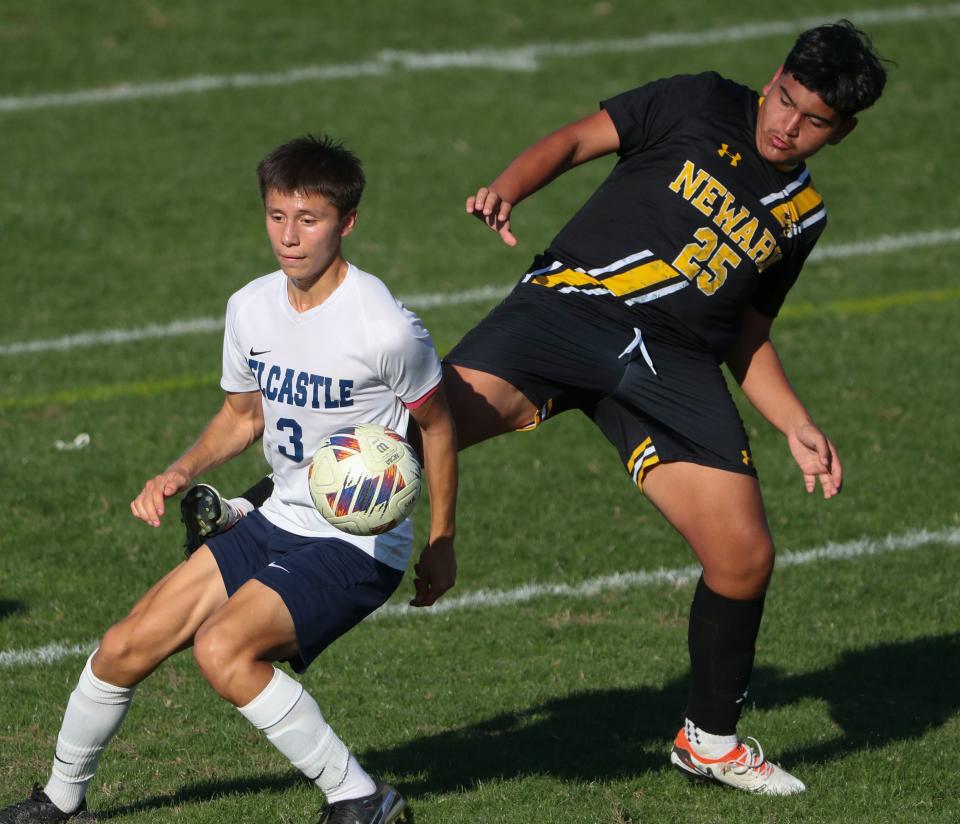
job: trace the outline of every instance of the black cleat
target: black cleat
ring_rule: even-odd
[[[85,799],[77,810],[71,813],[65,813],[53,804],[38,783],[34,785],[29,798],[0,810],[0,824],[46,824],[56,822],[65,822],[69,820],[77,822],[96,822],[97,818],[87,810]]]
[[[233,526],[241,516],[234,506],[225,500],[215,488],[206,484],[196,484],[184,494],[180,504],[181,519],[186,529],[184,552],[185,557],[189,558],[208,538]]]
[[[321,810],[317,824],[391,824],[403,822],[413,824],[403,798],[396,789],[388,785],[380,783],[376,792],[369,796],[325,805]]]

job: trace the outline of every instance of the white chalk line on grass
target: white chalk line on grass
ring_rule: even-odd
[[[407,605],[389,605],[382,608],[371,617],[378,618],[411,615],[429,616],[471,608],[488,608],[513,605],[544,597],[579,597],[596,595],[606,591],[639,588],[660,584],[685,585],[697,579],[702,571],[698,563],[679,568],[618,573],[589,579],[578,584],[528,584],[512,590],[478,590],[459,597],[444,598],[428,610],[414,608]],[[830,543],[809,550],[789,551],[778,554],[776,564],[778,569],[804,565],[819,561],[840,561],[890,552],[915,550],[929,545],[942,543],[951,548],[960,546],[960,527],[934,531],[921,529],[877,539],[865,538],[843,543]]]
[[[32,95],[0,97],[0,112],[8,112],[118,102],[148,98],[171,97],[230,89],[285,86],[308,82],[349,80],[356,78],[453,69],[481,69],[505,71],[538,71],[544,59],[582,57],[600,54],[635,53],[660,49],[743,42],[774,36],[795,34],[804,28],[846,17],[865,27],[897,23],[924,22],[960,17],[960,3],[940,5],[912,5],[887,9],[867,9],[787,20],[768,21],[695,31],[654,32],[640,37],[544,44],[537,43],[502,49],[486,48],[463,51],[440,52],[380,51],[370,59],[354,63],[305,66],[277,72],[222,75],[198,75],[177,80],[121,84],[111,87]]]
[[[170,338],[193,334],[220,332],[224,328],[223,316],[191,319],[162,324],[149,324],[143,327],[83,332],[54,339],[41,339],[0,344],[0,356],[7,356],[52,351],[65,351],[99,345],[113,345],[159,338]],[[950,244],[960,242],[960,227],[952,229],[937,230],[897,235],[882,235],[870,240],[847,244],[830,245],[813,251],[809,264],[872,254],[887,254],[899,251]],[[492,284],[457,292],[436,292],[401,296],[402,302],[418,311],[441,307],[483,302],[503,297],[513,287],[512,283]]]
[[[64,351],[98,345],[114,345],[158,338],[168,338],[201,333],[221,332],[224,327],[224,318],[219,316],[176,321],[166,324],[149,324],[143,327],[83,332],[54,339],[15,342],[8,344],[0,344],[0,355],[15,355],[49,351]],[[420,311],[443,306],[450,306],[487,301],[504,296],[514,284],[488,285],[458,292],[440,292],[399,297],[405,304]]]
[[[808,264],[877,254],[888,254],[894,252],[952,244],[960,241],[960,227],[950,229],[925,231],[895,235],[882,235],[868,240],[844,244],[831,244],[815,248],[808,259]]]
[[[533,583],[509,590],[479,590],[460,596],[445,597],[431,608],[419,609],[404,605],[387,605],[376,612],[368,620],[413,616],[425,618],[471,609],[490,609],[514,605],[544,598],[593,596],[610,591],[621,591],[663,584],[677,586],[690,584],[701,574],[699,565],[695,564],[679,568],[616,573],[589,579],[578,584],[553,584]],[[960,528],[946,528],[939,530],[918,529],[877,539],[867,537],[843,543],[830,543],[806,550],[788,551],[778,554],[776,564],[778,569],[807,565],[816,562],[850,560],[892,552],[917,550],[935,544],[943,544],[950,549],[960,546]],[[0,651],[0,669],[53,663],[66,658],[87,655],[96,647],[96,641],[75,644],[53,643],[36,649]]]
[[[0,669],[9,668],[22,665],[52,664],[66,658],[81,656],[88,656],[97,646],[98,641],[90,641],[76,644],[54,643],[38,648],[26,650],[10,650],[0,651]]]

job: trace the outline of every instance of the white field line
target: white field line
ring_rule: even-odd
[[[88,656],[97,646],[98,641],[91,641],[84,643],[72,644],[54,643],[38,648],[27,650],[10,650],[0,651],[0,669],[8,668],[23,665],[51,664],[63,659],[78,656]]]
[[[960,16],[960,3],[939,5],[911,5],[887,9],[864,9],[843,13],[764,22],[685,32],[654,32],[640,37],[558,43],[537,43],[502,49],[487,48],[453,52],[416,52],[385,50],[364,61],[353,63],[304,66],[270,73],[245,73],[229,75],[201,75],[179,79],[55,93],[0,97],[0,113],[127,101],[147,98],[170,97],[230,89],[285,86],[307,82],[348,80],[355,78],[452,69],[483,69],[507,71],[537,71],[543,59],[581,57],[599,54],[635,53],[660,49],[744,42],[772,36],[791,35],[811,26],[845,17],[864,27],[901,23],[936,21]]]
[[[532,583],[507,591],[479,590],[458,597],[444,598],[428,610],[402,605],[388,605],[374,613],[373,618],[412,615],[428,616],[471,608],[487,608],[512,605],[543,597],[575,597],[592,596],[606,591],[631,589],[659,584],[685,585],[699,578],[702,569],[697,563],[682,568],[616,573],[587,580],[576,585]],[[778,569],[809,564],[818,561],[848,560],[895,551],[908,551],[942,543],[953,549],[960,546],[960,528],[948,528],[936,531],[921,529],[877,539],[864,538],[844,543],[829,543],[817,548],[779,553],[775,562]]]
[[[58,338],[15,342],[0,345],[0,357],[50,351],[63,351],[99,345],[114,345],[151,339],[176,337],[191,334],[221,332],[225,323],[222,316],[177,321],[166,324],[149,324],[143,327],[83,332]],[[951,244],[960,242],[960,227],[951,229],[896,235],[882,235],[870,240],[850,244],[830,245],[814,250],[809,260],[810,264],[873,254],[885,254],[918,248]],[[488,301],[504,296],[513,286],[512,282],[505,284],[491,284],[458,292],[438,292],[400,296],[403,302],[417,311],[440,307]]]
[[[881,254],[926,247],[945,245],[960,242],[960,227],[946,230],[936,230],[897,235],[882,235],[867,241],[830,245],[814,249],[808,260],[812,263],[875,254]]]
[[[462,596],[444,598],[431,608],[418,609],[405,605],[388,605],[375,612],[370,619],[416,616],[425,618],[470,609],[490,609],[518,604],[541,598],[593,596],[608,591],[620,591],[663,584],[682,586],[695,581],[701,572],[698,564],[679,568],[619,573],[593,578],[575,585],[531,583],[511,590],[479,590]],[[780,569],[824,561],[828,562],[850,560],[892,552],[915,550],[942,543],[949,549],[960,547],[960,528],[947,528],[939,530],[918,529],[877,539],[865,538],[843,543],[829,543],[809,550],[788,551],[778,554],[776,566]],[[88,655],[96,646],[96,640],[77,644],[53,643],[36,649],[0,651],[0,669],[51,663],[67,658]]]

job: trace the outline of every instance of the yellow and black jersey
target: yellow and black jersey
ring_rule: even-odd
[[[607,311],[622,319],[626,307],[649,334],[686,346],[722,353],[739,332],[745,308],[751,305],[767,317],[775,317],[826,223],[826,209],[804,164],[786,171],[770,164],[756,151],[755,132],[761,98],[751,90],[711,72],[656,81],[602,102],[620,135],[619,159],[610,175],[553,240],[544,256],[539,257],[523,282],[592,300],[594,310]]]

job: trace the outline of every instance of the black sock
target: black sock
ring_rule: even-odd
[[[256,508],[260,508],[270,496],[274,488],[274,484],[272,476],[266,476],[239,496],[247,500]]]
[[[763,614],[764,596],[744,601],[727,598],[710,590],[701,576],[697,586],[691,609],[688,631],[688,646],[691,663],[691,684],[686,716],[705,732],[719,735],[735,734],[753,667],[756,639]]]

